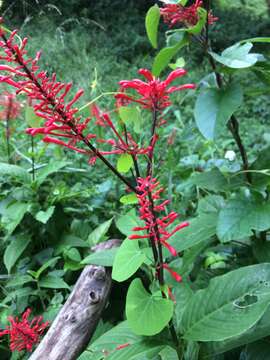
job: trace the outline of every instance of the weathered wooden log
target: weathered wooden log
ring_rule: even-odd
[[[43,339],[29,359],[32,360],[73,360],[77,359],[87,346],[95,330],[101,315],[103,309],[106,304],[110,291],[112,282],[111,277],[111,271],[101,266],[89,265],[85,267],[75,285],[73,290]],[[92,250],[99,251],[120,245],[120,240],[113,239],[97,245]]]

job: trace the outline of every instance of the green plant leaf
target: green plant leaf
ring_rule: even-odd
[[[29,173],[24,169],[23,168],[16,165],[9,164],[5,163],[0,163],[0,178],[10,177],[19,182],[25,184],[30,184],[31,182],[31,177]]]
[[[48,176],[58,171],[67,165],[68,165],[68,162],[64,161],[53,161],[51,162],[37,172],[37,177],[36,181],[38,187],[39,186],[48,178]]]
[[[125,195],[120,198],[120,202],[125,205],[136,204],[138,203],[138,199],[135,193],[130,193],[132,194]]]
[[[201,172],[196,172],[191,176],[190,181],[193,184],[201,188],[216,192],[221,192],[219,191],[225,190],[228,184],[227,180],[220,170],[216,168],[214,168],[209,171]]]
[[[250,53],[250,51],[253,47],[252,43],[247,43],[243,44],[237,43],[232,46],[226,49],[219,55],[213,52],[209,52],[212,57],[218,62],[230,68],[238,69],[250,67],[254,65],[260,58],[260,54]]]
[[[150,336],[160,333],[169,322],[172,317],[174,308],[173,302],[171,300],[163,298],[160,292],[153,294],[149,294],[145,289],[140,279],[136,278],[131,283],[128,290],[126,302],[126,314],[128,323],[130,327],[136,334]]]
[[[8,272],[9,274],[12,268],[20,257],[29,244],[31,240],[31,238],[26,236],[21,235],[17,235],[16,238],[11,238],[11,243],[6,247],[3,260]]]
[[[115,351],[110,355],[109,355],[107,359],[110,360],[128,360],[126,359],[133,360],[152,359],[156,356],[157,356],[164,347],[164,345],[160,345],[160,342],[148,341],[142,341],[128,346],[122,349]]]
[[[207,288],[196,292],[186,307],[183,315],[182,322],[184,330],[184,338],[196,341],[222,341],[233,337],[242,334],[256,324],[266,310],[270,302],[270,288],[269,284],[270,278],[270,264],[260,264],[240,268],[224,275],[213,278]]]
[[[194,113],[196,123],[198,128],[201,133],[206,139],[213,140],[223,133],[226,125],[228,121],[232,115],[238,108],[241,105],[243,98],[242,90],[239,84],[231,84],[224,89],[203,89],[200,93],[196,101]]]
[[[160,18],[160,10],[158,6],[156,5],[152,6],[152,8],[151,6],[146,15],[145,23],[146,31],[148,38],[151,44],[154,48],[157,48],[157,43],[158,29]]]
[[[144,252],[140,249],[138,240],[132,240],[126,239],[119,248],[114,260],[112,274],[112,278],[118,282],[125,281],[135,273],[145,260],[146,256]]]
[[[144,223],[139,218],[136,214],[135,210],[133,209],[132,209],[125,214],[119,217],[116,221],[116,225],[119,231],[124,234],[124,235],[129,236],[134,233],[133,228],[136,227],[140,226],[144,226]]]
[[[81,264],[86,265],[86,264],[90,264],[104,266],[113,266],[113,264],[118,248],[113,248],[111,249],[110,249],[93,253],[89,255],[81,261]]]
[[[29,204],[20,202],[16,202],[9,205],[7,206],[2,217],[2,224],[5,228],[7,232],[7,235],[11,235],[16,228],[20,223],[22,220],[24,216],[28,211],[29,207]]]
[[[89,234],[87,241],[90,245],[95,245],[101,241],[102,241],[104,237],[109,229],[111,225],[113,218],[112,218],[107,221],[101,224]]]
[[[222,242],[241,239],[252,235],[252,230],[263,231],[269,229],[270,219],[270,203],[265,203],[261,201],[249,198],[236,198],[228,201],[225,207],[220,211],[217,224],[217,234],[219,238]]]
[[[58,255],[65,251],[67,249],[74,247],[89,248],[89,244],[85,241],[78,237],[71,234],[64,234],[61,238],[61,239],[57,246],[56,247],[55,251],[55,255]]]
[[[43,288],[60,289],[68,289],[70,288],[68,284],[62,279],[61,278],[49,275],[47,275],[47,276],[39,280],[39,286]]]
[[[25,111],[25,119],[28,126],[32,128],[36,128],[40,126],[41,120],[41,118],[36,115],[32,107],[28,105],[27,104]]]
[[[30,275],[23,275],[19,274],[21,275],[17,275],[9,281],[6,285],[7,288],[12,287],[16,288],[21,287],[25,284],[31,282],[35,281],[34,280]]]
[[[133,164],[133,160],[131,155],[126,153],[122,153],[118,159],[117,164],[117,170],[122,173],[127,173],[131,168]]]
[[[46,224],[50,218],[53,214],[55,209],[55,206],[51,206],[45,211],[40,211],[35,215],[35,219],[44,224]]]
[[[197,11],[199,18],[198,22],[194,26],[183,29],[185,31],[191,34],[196,35],[200,34],[202,31],[204,26],[205,26],[207,18],[207,11],[203,8],[199,7]]]
[[[258,42],[269,43],[270,41],[270,37],[254,37],[256,38],[251,38],[244,40],[240,41],[240,43],[244,43],[249,42],[247,43]]]
[[[121,107],[119,107],[118,112],[119,110],[119,115],[122,120],[126,125],[133,124],[134,126],[134,130],[136,133],[140,133],[141,131],[142,120],[141,111],[139,107],[123,106]]]
[[[36,274],[35,277],[36,279],[40,279],[39,278],[44,271],[50,267],[54,266],[58,261],[60,258],[59,256],[57,257],[52,258],[47,261],[37,270],[35,274]]]
[[[183,32],[181,35],[181,39],[175,45],[164,48],[160,50],[160,51],[155,58],[153,63],[152,72],[154,76],[160,76],[161,72],[165,69],[172,59],[177,53],[181,48],[188,44],[189,41],[187,36]]]

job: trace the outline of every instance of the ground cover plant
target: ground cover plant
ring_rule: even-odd
[[[1,122],[1,240],[1,354],[2,358],[29,359],[65,301],[84,266],[90,264],[112,267],[112,277],[115,282],[109,301],[93,337],[79,359],[266,359],[269,353],[270,260],[269,235],[270,222],[269,179],[269,41],[265,13],[267,2],[251,11],[253,3],[249,2],[240,8],[254,24],[254,33],[249,29],[220,37],[223,19],[237,11],[225,2],[170,0],[150,5],[143,18],[131,7],[147,32],[134,40],[134,59],[130,56],[128,42],[121,48],[121,36],[116,35],[118,47],[109,50],[115,55],[108,55],[117,68],[106,85],[106,74],[114,70],[104,61],[104,66],[86,64],[92,59],[86,44],[78,45],[79,33],[69,33],[66,27],[77,22],[73,19],[57,27],[57,33],[64,45],[51,62],[48,56],[42,61],[41,53],[31,46],[31,39],[24,38],[1,18],[0,42]],[[67,58],[68,80],[74,76],[74,87],[61,76],[61,56],[70,50],[77,53],[78,64]],[[94,253],[90,248],[110,238],[121,239],[120,248]],[[90,18],[92,25],[99,27],[101,32],[95,39],[97,45],[105,41],[103,23],[110,25],[105,12],[97,21]],[[88,18],[87,8],[82,7],[76,16]],[[77,73],[77,67],[91,73],[89,83],[83,73]],[[36,17],[43,9],[41,4],[33,13]],[[60,11],[57,6],[52,3],[51,10]],[[123,63],[116,64],[120,57],[125,59]],[[5,3],[7,14],[11,4]],[[79,88],[85,84],[86,94]],[[118,78],[122,69],[125,76]]]

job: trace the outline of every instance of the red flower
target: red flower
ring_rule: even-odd
[[[162,81],[158,78],[154,77],[149,70],[145,69],[141,69],[137,72],[146,78],[146,82],[138,79],[128,80],[124,80],[119,82],[120,86],[120,93],[116,95],[118,103],[125,105],[129,102],[136,102],[140,104],[145,108],[153,110],[162,110],[170,105],[169,95],[173,92],[182,90],[187,89],[194,89],[196,85],[192,84],[187,84],[179,86],[173,86],[169,87],[172,81],[176,79],[185,75],[186,71],[183,69],[176,69],[170,73],[166,80]],[[127,89],[134,89],[140,97],[136,98],[122,93]]]
[[[4,94],[0,96],[0,106],[2,109],[0,112],[0,119],[3,120],[9,120],[16,119],[20,113],[21,108],[21,104],[17,101],[15,99],[15,95],[8,92],[5,92]]]
[[[188,27],[196,25],[199,20],[198,12],[198,8],[203,6],[202,0],[197,0],[194,4],[188,7],[185,7],[180,4],[167,4],[162,8],[160,10],[161,15],[163,16],[164,22],[169,24],[171,28],[172,27],[178,24],[183,24]],[[208,22],[210,26],[219,19],[213,16],[210,10],[208,14]]]
[[[165,206],[169,203],[169,199],[157,204],[160,199],[160,193],[165,189],[159,188],[158,190],[159,182],[149,176],[145,178],[138,178],[137,181],[138,184],[137,189],[140,194],[136,194],[139,201],[139,207],[140,219],[145,222],[145,226],[141,227],[134,227],[132,231],[146,231],[146,235],[138,235],[136,234],[129,236],[129,239],[136,239],[153,238],[155,242],[159,242],[168,249],[173,256],[177,256],[177,251],[168,243],[168,239],[174,234],[190,224],[188,222],[184,222],[176,226],[171,232],[166,229],[175,221],[178,216],[177,212],[171,212],[167,215],[158,218],[157,214],[165,210]],[[153,207],[152,204],[150,198],[153,202]]]
[[[41,336],[46,328],[48,327],[49,322],[41,323],[43,318],[41,316],[35,317],[33,319],[30,323],[28,318],[32,310],[27,309],[22,316],[22,320],[20,322],[16,316],[16,318],[10,317],[8,319],[11,325],[4,330],[0,332],[0,336],[6,335],[10,335],[10,347],[11,351],[24,351],[22,350],[32,351],[33,346],[39,342]]]

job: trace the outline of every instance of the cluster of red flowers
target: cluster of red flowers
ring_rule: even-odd
[[[162,110],[171,105],[171,103],[169,99],[169,95],[174,92],[187,89],[195,89],[195,84],[186,84],[178,86],[168,86],[177,78],[184,76],[187,72],[183,69],[176,69],[170,73],[166,80],[162,81],[158,78],[155,78],[149,70],[145,69],[140,69],[138,72],[139,74],[145,76],[146,82],[138,79],[128,80],[124,80],[119,82],[120,86],[120,91],[118,95],[116,95],[117,100],[124,103],[125,105],[129,102],[134,102],[138,103],[144,107],[144,108],[157,111]],[[127,89],[134,89],[140,97],[138,98],[122,93]]]
[[[30,352],[33,348],[33,346],[39,342],[42,335],[49,324],[48,322],[42,323],[43,318],[40,316],[34,317],[30,322],[28,318],[32,310],[28,309],[22,314],[22,319],[23,320],[19,321],[18,317],[14,318],[10,316],[8,319],[10,323],[10,326],[7,326],[5,330],[0,331],[0,337],[6,335],[10,335],[10,347],[11,351],[21,351],[26,350]]]
[[[169,203],[169,199],[158,203],[160,200],[160,194],[164,189],[159,187],[159,182],[154,178],[148,177],[144,178],[138,178],[137,181],[138,184],[137,189],[139,193],[137,196],[139,203],[139,207],[140,219],[145,222],[145,226],[141,227],[134,227],[132,231],[146,231],[147,235],[140,235],[134,234],[129,237],[129,239],[141,239],[150,238],[154,239],[155,243],[159,243],[168,249],[173,256],[177,256],[177,250],[168,243],[168,239],[174,234],[190,224],[188,222],[184,222],[178,225],[172,230],[168,232],[167,228],[172,225],[178,216],[176,212],[171,211],[168,215],[158,217],[158,213],[165,211],[165,206]],[[167,264],[161,264],[165,269],[171,272],[172,276],[177,280],[180,281],[181,277],[170,269]]]
[[[164,22],[169,24],[172,27],[179,24],[183,24],[188,27],[196,25],[199,20],[198,10],[203,4],[202,0],[196,0],[196,2],[190,6],[185,7],[180,4],[167,4],[162,8],[160,10],[161,15],[163,16]],[[219,19],[213,16],[211,10],[208,14],[208,24],[211,25]]]
[[[0,119],[3,120],[9,120],[16,119],[20,113],[21,109],[21,105],[20,102],[16,101],[15,96],[15,94],[12,94],[8,92],[4,92],[0,97]]]

